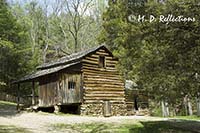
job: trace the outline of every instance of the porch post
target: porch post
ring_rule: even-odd
[[[32,105],[35,105],[35,83],[36,82],[32,81]]]

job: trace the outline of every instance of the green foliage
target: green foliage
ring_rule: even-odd
[[[169,0],[163,4],[152,1],[142,4],[129,3],[128,1],[117,1],[115,2],[111,1],[108,9],[104,16],[104,30],[100,39],[100,41],[107,43],[114,52],[120,59],[120,66],[125,78],[134,80],[142,88],[146,89],[152,98],[157,100],[164,99],[168,101],[173,106],[182,100],[183,96],[187,94],[195,96],[197,92],[199,92],[200,85],[199,78],[200,68],[199,64],[200,60],[199,52],[200,44],[200,14],[200,7],[198,1],[192,0],[175,0],[177,1]],[[186,17],[195,17],[196,21],[194,22],[177,22],[163,23],[158,21],[151,22],[147,21],[141,22],[132,22],[127,18],[131,15],[147,15],[145,16],[154,15],[157,19],[161,14],[166,16],[169,14],[176,16],[182,15]]]
[[[22,67],[26,67],[27,66],[27,62],[25,57],[27,53],[23,51],[26,46],[26,36],[25,31],[17,21],[10,11],[10,8],[6,2],[7,1],[1,0],[0,3],[0,52],[0,82],[2,83],[0,86],[2,88],[1,91],[4,90],[8,92],[14,92],[11,87],[11,81],[12,81],[21,76],[25,73]]]
[[[16,89],[11,83],[12,81],[20,78],[29,73],[36,70],[36,66],[42,63],[51,61],[55,59],[59,58],[67,54],[71,54],[75,51],[74,47],[74,39],[71,33],[72,31],[74,34],[78,23],[79,27],[79,31],[77,33],[77,46],[78,51],[86,49],[92,47],[97,44],[96,36],[100,33],[101,23],[100,13],[104,8],[105,1],[98,2],[92,0],[90,4],[87,3],[91,1],[83,0],[85,1],[80,0],[78,6],[78,9],[90,10],[84,14],[79,10],[76,10],[70,7],[72,15],[72,17],[66,7],[69,4],[73,5],[74,4],[76,5],[78,2],[74,3],[69,1],[55,1],[48,3],[48,0],[45,0],[44,3],[36,1],[24,1],[21,3],[14,1],[9,1],[9,5],[5,0],[0,0],[0,85],[1,91],[6,91],[7,93],[11,93],[16,94]],[[23,95],[30,94],[30,84],[22,84],[20,87]],[[97,4],[98,9],[93,10],[93,4]],[[89,11],[93,12],[89,16]],[[55,2],[55,4],[51,3]],[[82,6],[82,2],[84,3]]]

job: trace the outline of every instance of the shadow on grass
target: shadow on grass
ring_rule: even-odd
[[[200,122],[196,121],[183,120],[177,119],[169,119],[171,120],[163,121],[128,121],[120,123],[115,123],[95,122],[88,123],[72,124],[66,124],[62,123],[54,125],[51,125],[51,127],[53,127],[52,131],[69,131],[79,133],[126,133],[200,133]]]
[[[145,121],[136,122],[120,123],[122,124],[116,123],[86,123],[69,125],[67,124],[59,124],[52,126],[54,127],[53,131],[58,131],[62,130],[65,131],[69,131],[81,133],[109,133],[107,132],[116,133],[142,133],[200,133],[200,122],[195,121],[179,120],[170,120],[166,121],[149,121],[143,122]]]
[[[9,126],[4,125],[0,125],[0,133],[31,133],[31,132],[23,128],[19,128],[14,126],[9,125]]]
[[[167,121],[159,121],[143,122],[139,122],[144,126],[142,127],[138,127],[129,129],[130,132],[133,133],[200,133],[200,122],[191,121],[179,120],[180,121],[174,120],[171,120]]]
[[[8,102],[2,101],[0,101],[0,116],[4,117],[8,117],[15,116],[17,114],[16,105],[16,104]]]

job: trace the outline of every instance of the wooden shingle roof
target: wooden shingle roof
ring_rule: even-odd
[[[54,73],[69,67],[77,64],[81,62],[81,59],[90,54],[97,51],[98,49],[103,48],[112,55],[112,53],[104,46],[106,45],[101,45],[87,50],[76,53],[69,55],[63,57],[57,60],[47,63],[45,63],[37,67],[37,71],[22,78],[18,80],[13,82],[13,83],[17,83],[29,81],[33,80],[42,76],[43,76]]]

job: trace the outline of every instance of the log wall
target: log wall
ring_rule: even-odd
[[[106,50],[102,48],[103,49],[100,49],[94,53],[86,57],[82,60],[83,84],[83,99],[84,101],[81,107],[81,113],[83,114],[96,115],[103,115],[103,107],[104,101],[109,101],[111,104],[111,111],[112,115],[125,115],[126,113],[125,100],[125,96],[124,83],[119,74],[119,73],[116,68],[116,64],[119,62]],[[105,67],[103,68],[99,66],[99,58],[103,56],[104,58],[105,56]]]

